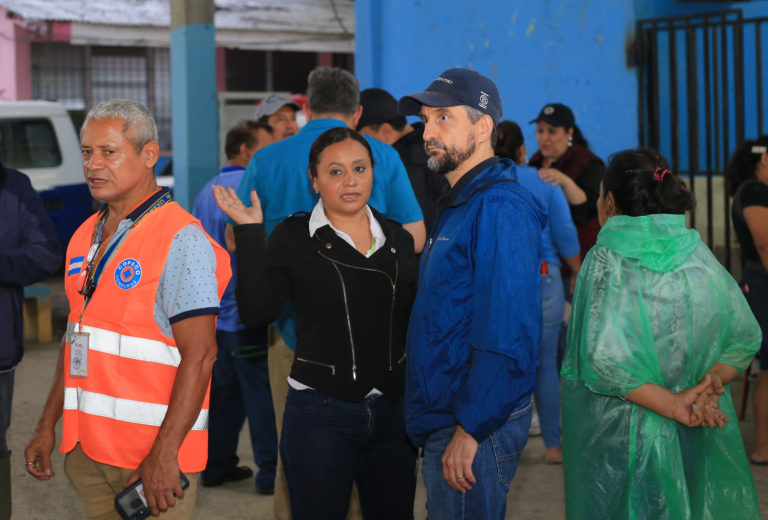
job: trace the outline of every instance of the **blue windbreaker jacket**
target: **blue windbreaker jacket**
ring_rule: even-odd
[[[535,386],[535,372],[541,329],[540,272],[541,267],[540,240],[547,216],[546,210],[529,191],[516,182],[517,174],[512,161],[494,157],[469,170],[441,201],[441,211],[422,257],[418,289],[410,320],[407,343],[406,429],[414,442],[420,446],[429,433],[458,423],[480,443],[503,424],[514,410],[528,402]]]

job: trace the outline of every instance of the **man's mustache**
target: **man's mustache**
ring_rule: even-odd
[[[438,148],[443,150],[447,149],[445,145],[435,140],[431,140],[429,141],[425,141],[424,145],[425,151],[428,151],[428,147]]]

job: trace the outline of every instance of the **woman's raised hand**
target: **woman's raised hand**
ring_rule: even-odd
[[[263,214],[259,197],[255,189],[251,191],[251,198],[252,206],[246,207],[241,201],[232,187],[225,188],[220,185],[213,185],[213,193],[218,205],[237,225],[259,223],[263,223]]]

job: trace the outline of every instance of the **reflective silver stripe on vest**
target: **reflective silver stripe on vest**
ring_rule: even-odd
[[[147,425],[159,427],[164,419],[167,409],[166,405],[157,404],[118,398],[102,394],[91,392],[78,388],[66,387],[64,397],[64,410],[78,410],[84,413],[131,423]],[[202,408],[191,430],[206,430],[208,423],[208,410]]]
[[[158,363],[178,367],[181,359],[178,349],[161,341],[122,335],[112,331],[84,325],[82,331],[90,334],[89,343],[89,349],[129,359]],[[68,322],[69,342],[76,329],[76,324]]]

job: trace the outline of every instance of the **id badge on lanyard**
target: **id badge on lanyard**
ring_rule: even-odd
[[[70,376],[83,378],[88,376],[88,359],[89,333],[80,331],[73,331],[71,336],[70,349]]]

